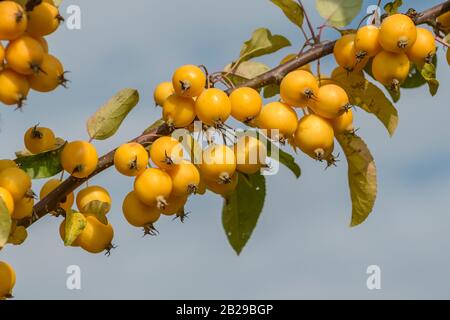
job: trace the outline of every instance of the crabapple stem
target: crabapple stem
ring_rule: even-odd
[[[449,48],[450,48],[450,44],[446,42],[446,41],[439,37],[435,37],[435,40],[439,43]]]
[[[60,201],[68,194],[69,194],[88,180],[112,166],[114,162],[115,149],[99,159],[99,163],[95,172],[87,178],[81,179],[71,176],[67,179],[57,188],[34,206],[33,213],[33,218],[29,218],[19,221],[17,225],[21,226],[28,227],[49,213],[56,210]],[[258,89],[268,85],[278,83],[290,72],[321,58],[332,54],[334,46],[336,41],[323,41],[314,45],[307,51],[299,55],[292,60],[240,85],[239,87],[250,87]],[[417,17],[415,21],[417,25],[433,22],[438,16],[450,11],[450,0],[444,2],[420,13]],[[162,135],[168,135],[173,131],[166,123],[136,138],[132,141],[145,145],[149,145]],[[317,40],[314,31],[308,17],[305,12],[305,17],[313,35],[314,40]],[[229,95],[235,88],[231,88],[226,91]],[[304,8],[300,0],[300,5]]]

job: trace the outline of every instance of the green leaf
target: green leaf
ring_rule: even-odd
[[[15,161],[19,166],[23,170],[33,179],[43,179],[47,178],[52,177],[59,173],[63,170],[60,160],[60,155],[65,145],[65,141],[59,139],[57,149],[36,155],[27,155],[27,152],[18,152],[15,154],[19,157]]]
[[[304,17],[304,12],[303,10],[298,3],[294,0],[269,0],[273,3],[279,7],[291,22],[298,26],[300,28],[302,28]]]
[[[4,201],[0,198],[0,249],[4,247],[6,244],[8,240],[11,231],[12,225],[12,220],[9,212],[5,205]]]
[[[390,2],[385,5],[384,8],[385,12],[389,14],[390,15],[398,13],[398,9],[403,5],[403,1],[401,0],[397,0]]]
[[[165,121],[162,119],[160,119],[156,121],[146,129],[143,133],[144,134],[148,134],[152,132],[156,129],[165,124]]]
[[[354,73],[348,74],[344,71],[335,72],[332,77],[348,94],[352,105],[358,106],[367,112],[375,115],[382,123],[386,128],[391,136],[395,133],[399,121],[398,112],[392,103],[378,87],[370,82],[365,78],[363,73]]]
[[[86,219],[84,215],[75,211],[69,210],[66,212],[65,229],[65,246],[71,246],[81,233],[86,226]]]
[[[88,132],[91,139],[100,140],[105,140],[114,135],[117,131],[124,120],[129,113],[139,102],[139,95],[137,90],[131,89],[124,89],[118,93],[104,105],[88,120],[87,125]]]
[[[377,175],[375,162],[365,142],[359,137],[353,134],[343,134],[336,137],[341,146],[347,158],[348,166],[348,174],[350,191],[352,203],[352,212],[351,227],[361,225],[368,217],[373,210],[377,194]]]
[[[272,158],[274,154],[278,153],[278,158],[277,160],[291,171],[296,177],[298,180],[301,176],[301,168],[296,162],[294,157],[288,153],[279,148],[274,144],[270,141],[268,144],[268,156]]]
[[[230,244],[238,255],[240,254],[250,238],[255,228],[264,205],[266,192],[266,188],[265,177],[258,173],[247,177],[239,173],[239,181],[236,191],[225,201],[222,214],[223,225]]]
[[[421,68],[420,72],[423,78],[425,79],[429,86],[430,94],[433,96],[435,96],[439,88],[439,82],[436,78],[436,68],[434,64],[427,63]]]
[[[338,27],[344,27],[350,24],[353,20],[359,13],[361,10],[363,2],[362,0],[316,0],[316,7],[321,17],[327,21],[331,26]]]
[[[26,228],[22,226],[17,226],[19,227],[14,227],[10,235],[7,242],[10,244],[15,245],[20,245],[24,243],[28,236],[28,234]]]
[[[283,36],[279,35],[272,35],[268,29],[264,28],[261,28],[254,31],[250,40],[246,41],[242,47],[240,54],[239,62],[243,62],[261,56],[273,53],[283,48],[291,45],[290,41]]]
[[[265,87],[264,88],[263,95],[265,99],[267,99],[271,98],[280,94],[280,86],[277,84],[272,84]]]

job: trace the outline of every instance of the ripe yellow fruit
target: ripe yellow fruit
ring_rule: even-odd
[[[10,69],[6,69],[0,73],[0,102],[1,102],[7,105],[17,105],[19,108],[22,107],[23,103],[27,98],[30,88],[29,82],[26,77],[17,73]]]
[[[175,91],[178,95],[191,98],[199,96],[205,88],[206,84],[206,77],[202,70],[198,67],[194,65],[186,65],[177,69],[174,74],[172,79],[172,83]]]
[[[280,61],[280,65],[282,65],[296,58],[297,56],[297,54],[290,54],[286,56]],[[311,66],[309,63],[305,65],[296,69],[297,70],[301,70],[306,71],[312,73]]]
[[[211,126],[215,126],[220,125],[226,122],[229,117],[231,113],[231,103],[230,99],[227,94],[223,91],[215,88],[204,90],[201,94],[197,99],[195,103],[195,111],[198,118],[205,124]]]
[[[258,139],[254,137],[250,136],[241,136],[237,141],[234,147],[235,152],[237,161],[237,171],[247,174],[251,175],[256,173],[260,171],[262,167],[266,165],[267,155],[267,149],[265,145]]]
[[[259,93],[255,89],[247,87],[242,87],[233,91],[230,96],[231,106],[231,114],[236,120],[247,123],[257,117],[262,109],[263,101]]]
[[[31,35],[32,37],[40,43],[45,53],[48,54],[49,52],[49,46],[47,41],[44,37],[36,36]]]
[[[42,71],[41,67],[44,57],[45,53],[43,48],[39,42],[30,36],[24,35],[15,40],[11,41],[8,45],[6,49],[6,59],[8,67],[19,73],[23,75],[29,75],[36,74]]]
[[[384,50],[395,53],[399,53],[404,52],[414,45],[417,35],[416,27],[414,23],[411,18],[406,15],[402,14],[395,14],[384,19],[381,25],[380,29],[380,33],[379,37],[380,43]]]
[[[17,3],[13,1],[2,1],[0,4],[0,40],[14,40],[22,35],[25,31],[27,27],[27,16],[23,8]]]
[[[86,216],[86,227],[79,236],[78,240],[80,247],[90,253],[97,254],[110,249],[112,246],[112,242],[114,235],[114,231],[112,225],[109,223],[106,225],[97,220],[97,218],[93,216]]]
[[[156,105],[159,106],[163,106],[165,101],[172,95],[176,92],[173,86],[172,82],[162,82],[155,88],[154,93],[154,100]]]
[[[59,86],[63,86],[66,87],[67,80],[65,77],[65,73],[64,68],[60,61],[55,57],[49,54],[44,54],[44,58],[40,66],[42,71],[36,74],[34,74],[28,77],[28,80],[32,89],[39,92],[50,92],[54,90]]]
[[[157,166],[162,169],[169,170],[173,168],[174,164],[178,164],[182,162],[184,151],[183,153],[183,148],[180,142],[174,138],[169,136],[164,136],[157,139],[151,146],[150,153],[150,157],[153,163]]]
[[[15,201],[14,210],[12,217],[14,219],[19,220],[31,217],[33,213],[34,199],[31,197],[25,197],[20,200],[16,202]]]
[[[103,214],[109,213],[111,206],[112,200],[110,195],[108,191],[104,188],[100,186],[90,186],[85,188],[78,192],[76,199],[77,208],[80,212],[86,214],[93,213],[89,211],[89,206],[94,202],[98,202],[102,203]]]
[[[352,109],[349,109],[340,116],[338,118],[332,119],[330,121],[336,136],[340,134],[352,132],[354,131],[353,120],[353,113]]]
[[[98,161],[98,156],[97,152],[95,148],[91,143],[84,141],[75,141],[67,144],[64,148],[61,154],[61,162],[63,169],[73,176],[77,178],[86,178],[92,174],[97,167]]]
[[[267,130],[267,134],[270,138],[282,141],[286,140],[293,135],[297,127],[298,119],[297,115],[293,109],[286,104],[279,102],[273,102],[264,106],[260,114],[256,120],[256,123],[259,128]]]
[[[27,193],[30,190],[32,183],[30,176],[24,171],[15,167],[7,168],[0,172],[0,187],[2,187],[9,191],[14,200],[14,201],[18,201],[22,199]]]
[[[316,78],[310,73],[306,71],[301,70],[297,70],[292,72],[285,76],[281,83],[280,88],[280,95],[282,100],[289,105],[293,107],[309,107],[313,99],[313,98],[317,97],[318,85]]]
[[[402,53],[393,53],[385,51],[381,51],[373,60],[372,67],[372,71],[374,78],[382,84],[389,87],[394,90],[398,89],[400,85],[407,77],[409,73],[410,69],[410,62],[406,54]]]
[[[338,117],[341,115],[351,107],[349,103],[349,98],[345,90],[339,86],[334,84],[328,84],[320,87],[317,99],[311,107],[315,114],[328,119],[333,119]]]
[[[42,37],[51,34],[57,30],[61,22],[64,20],[59,13],[58,8],[52,4],[47,2],[43,2],[35,7],[34,7],[32,11],[28,13],[28,20],[27,33],[28,33],[34,36],[40,36]]]
[[[141,144],[137,143],[128,143],[124,144],[117,149],[114,156],[114,160],[115,168],[122,174],[126,176],[136,176],[143,172],[147,168],[149,159],[149,155],[147,151]]]
[[[0,161],[0,172],[4,170],[4,169],[11,168],[17,168],[18,166],[16,162],[12,160],[8,159],[3,159],[1,160]]]
[[[349,34],[341,37],[336,43],[333,51],[335,59],[338,65],[344,68],[348,72],[357,72],[362,70],[366,65],[369,59],[368,57],[362,58],[358,58],[357,53],[355,46],[356,34]]]
[[[379,42],[379,38],[380,30],[377,26],[372,25],[368,25],[361,28],[357,31],[356,36],[354,41],[354,45],[357,58],[362,59],[366,57],[373,57],[379,53],[382,49],[382,48]]]
[[[38,154],[43,153],[50,150],[54,148],[56,143],[56,139],[55,135],[51,129],[42,127],[35,126],[27,130],[24,137],[24,143],[27,150],[34,154]]]
[[[165,171],[158,169],[153,168],[149,168],[137,177],[134,184],[134,190],[138,198],[145,204],[149,206],[154,206],[160,209],[164,208],[167,204],[167,200],[172,192],[173,186],[171,178]]]
[[[437,49],[434,36],[432,32],[426,29],[417,27],[417,39],[415,43],[406,51],[408,58],[417,65],[421,66],[425,63],[431,63],[432,59],[435,55]]]
[[[450,29],[450,12],[447,12],[437,18],[437,21],[440,27],[446,31],[449,31]]]
[[[163,119],[171,126],[178,128],[183,128],[188,126],[194,121],[196,116],[195,111],[195,103],[193,99],[179,96],[175,94],[167,98],[163,105]]]
[[[123,213],[125,218],[130,225],[137,227],[143,227],[151,225],[159,220],[161,214],[158,209],[154,206],[149,206],[140,201],[135,192],[130,192],[125,198],[122,207]]]
[[[189,161],[183,160],[181,163],[176,165],[168,171],[173,183],[172,195],[179,196],[186,196],[197,192],[198,187],[200,183],[200,175],[199,171],[196,166]],[[170,206],[170,201],[168,201],[168,202]]]
[[[324,160],[332,151],[334,144],[334,132],[330,123],[326,120],[316,115],[307,115],[299,121],[297,130],[294,135],[294,142],[297,147],[301,149],[304,153],[317,160]]]
[[[43,199],[58,187],[60,186],[62,182],[56,179],[49,179],[43,186],[40,192],[40,197],[41,201]],[[72,206],[74,202],[74,195],[75,194],[71,193],[67,195],[60,201],[59,206],[61,208],[65,211],[67,211],[72,208]]]
[[[8,211],[11,216],[13,215],[15,208],[15,203],[13,198],[10,192],[6,189],[2,187],[0,187],[0,198],[3,202],[4,205]]]
[[[61,238],[64,244],[65,240],[66,230],[66,220],[64,219],[60,225],[59,229],[59,233]],[[79,247],[80,245],[79,240],[80,236],[78,236],[72,244],[71,247]]]
[[[15,285],[16,281],[16,277],[15,272],[11,265],[5,262],[0,262],[0,299],[9,297],[12,295],[12,291]]]
[[[200,165],[200,170],[202,177],[209,180],[224,183],[224,184],[229,183],[236,170],[237,165],[236,158],[234,151],[225,145],[211,145],[203,151],[202,158],[202,162]]]
[[[188,198],[186,195],[177,196],[172,194],[167,201],[168,205],[162,210],[161,211],[162,214],[166,216],[171,216],[179,213],[181,209],[183,209],[187,202]]]
[[[232,176],[230,182],[225,184],[219,181],[215,180],[211,180],[205,179],[205,182],[207,189],[216,194],[226,197],[230,195],[236,190],[238,184],[239,178],[238,180],[239,176],[240,175],[236,174]]]

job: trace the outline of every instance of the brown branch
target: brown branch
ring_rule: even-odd
[[[298,68],[316,60],[331,54],[335,45],[335,41],[326,41],[315,45],[309,50],[292,60],[240,85],[257,89],[271,84],[278,83],[290,72]],[[18,225],[28,227],[48,213],[56,210],[60,201],[68,194],[72,192],[88,180],[105,170],[113,165],[113,161],[115,149],[99,159],[99,164],[97,170],[89,177],[85,179],[78,179],[71,176],[66,180],[56,189],[34,206],[34,218],[20,221]],[[415,19],[416,24],[420,24],[433,23],[438,16],[449,11],[450,11],[450,0],[443,2],[443,3],[419,13]],[[171,130],[167,125],[163,125],[150,132],[140,136],[133,140],[144,145],[148,145],[155,141],[159,136],[171,134]],[[228,89],[229,94],[232,89]]]

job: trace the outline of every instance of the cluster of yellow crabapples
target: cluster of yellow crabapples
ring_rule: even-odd
[[[67,82],[63,65],[57,58],[49,53],[49,48],[45,37],[55,32],[63,19],[52,0],[43,0],[41,3],[28,10],[15,1],[0,1],[0,102],[6,105],[15,105],[20,108],[27,98],[30,89],[40,92],[49,92],[55,90],[59,85],[65,86]],[[8,42],[4,47],[3,41]]]

